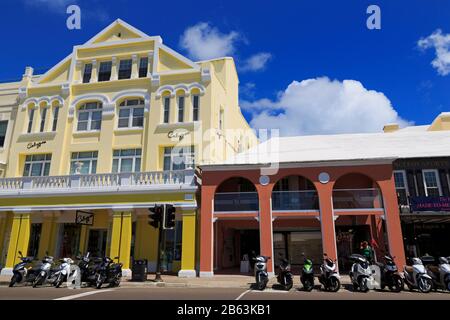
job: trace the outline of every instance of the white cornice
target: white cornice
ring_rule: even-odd
[[[35,107],[39,106],[42,102],[44,102],[49,106],[53,104],[56,100],[62,107],[64,104],[64,100],[61,96],[57,95],[58,96],[45,96],[37,98],[35,97],[26,99],[22,104],[21,110],[25,110],[29,104],[34,104]]]
[[[131,90],[126,90],[118,92],[118,93],[113,97],[112,102],[113,105],[117,105],[117,103],[120,99],[128,97],[139,97],[144,99],[145,107],[145,111],[146,113],[150,111],[150,95],[147,90],[143,89],[129,89]]]
[[[156,98],[160,98],[164,92],[169,92],[171,96],[174,96],[178,90],[183,90],[185,94],[185,95],[189,95],[190,93],[193,89],[198,89],[199,91],[202,96],[205,92],[205,88],[202,84],[198,83],[194,82],[196,83],[187,84],[167,85],[161,86],[156,92]]]

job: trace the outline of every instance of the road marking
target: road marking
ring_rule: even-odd
[[[253,290],[249,289],[247,290],[238,296],[235,300],[239,300],[246,294],[252,291]]]
[[[59,298],[53,299],[56,300],[71,300],[87,296],[93,295],[98,293],[109,292],[115,290],[113,289],[103,289],[105,290],[101,290],[91,291],[74,295],[67,296]]]

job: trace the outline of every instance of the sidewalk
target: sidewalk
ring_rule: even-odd
[[[162,275],[163,282],[152,282],[156,275],[152,274],[148,274],[146,282],[139,282],[131,281],[131,278],[123,278],[120,287],[178,287],[201,288],[249,288],[255,282],[253,276],[241,275],[216,275],[210,278],[180,278],[174,275]],[[0,276],[0,286],[8,286],[11,277],[4,276]],[[268,283],[268,287],[272,287],[272,285],[277,283],[276,277],[272,277]],[[348,276],[343,276],[340,283],[345,284],[350,283]],[[299,286],[300,284],[299,276],[297,274],[294,278],[294,286]],[[316,280],[316,286],[318,283],[317,278]]]

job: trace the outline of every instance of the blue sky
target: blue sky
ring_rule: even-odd
[[[395,121],[402,125],[430,123],[439,112],[450,111],[450,1],[440,0],[419,1],[415,0],[404,1],[358,0],[334,1],[317,0],[313,1],[294,0],[282,1],[196,1],[194,6],[185,2],[74,0],[3,0],[0,5],[2,14],[3,44],[1,52],[0,79],[20,78],[27,64],[37,69],[50,67],[70,53],[72,46],[86,41],[114,20],[120,18],[150,35],[161,35],[165,44],[195,60],[205,55],[232,55],[238,65],[241,88],[241,105],[245,115],[254,127],[283,127],[282,135],[374,131],[381,130],[382,124]],[[74,31],[67,30],[65,8],[72,3],[78,4],[82,11],[82,29]],[[381,7],[381,30],[368,30],[366,26],[366,9],[371,3]],[[435,67],[430,63],[436,59]]]

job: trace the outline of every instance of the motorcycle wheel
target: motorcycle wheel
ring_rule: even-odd
[[[341,285],[339,280],[336,278],[332,277],[329,281],[330,281],[330,285],[329,288],[331,292],[336,292],[340,289],[340,285]]]
[[[450,281],[447,281],[446,284],[446,288],[449,292],[450,290]]]
[[[430,279],[425,278],[422,278],[418,279],[418,287],[420,292],[425,293],[429,293],[433,287],[432,282]]]
[[[64,280],[62,276],[59,276],[54,285],[57,289],[58,288],[62,285],[63,281]]]
[[[32,286],[34,288],[35,288],[40,284],[41,280],[41,275],[39,275],[41,274],[37,275],[33,281]]]
[[[393,283],[390,285],[389,286],[390,291],[395,292],[399,292],[403,290],[404,284],[403,279],[399,276],[393,276],[392,281]]]
[[[100,274],[99,273],[96,277],[95,283],[96,289],[100,289],[102,286],[103,282]]]
[[[368,285],[367,282],[367,277],[366,279],[365,277],[361,279],[359,286],[361,292],[365,293],[369,291]]]
[[[291,281],[285,285],[285,290],[287,291],[291,290],[293,286],[293,282]]]
[[[9,282],[9,287],[13,287],[16,282],[18,282],[18,275],[16,274],[15,273],[11,279],[10,284]]]
[[[312,291],[313,287],[314,287],[312,283],[308,280],[306,280],[304,284],[304,290],[308,292]]]

